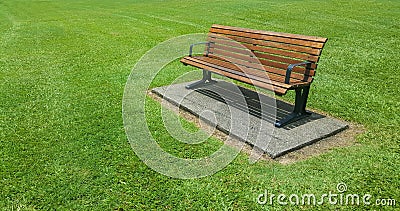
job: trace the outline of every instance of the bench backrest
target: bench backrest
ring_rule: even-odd
[[[308,61],[312,62],[311,69],[307,70],[304,66],[294,67],[291,78],[304,81],[311,82],[315,72],[319,58],[327,38],[275,32],[247,29],[235,27],[218,25],[213,25],[210,30],[208,35],[208,39],[211,43],[207,56],[213,57],[224,58],[238,66],[249,68],[254,68],[260,71],[265,71],[269,74],[273,74],[277,76],[285,76],[288,65],[301,62]],[[261,66],[258,61],[263,65]]]

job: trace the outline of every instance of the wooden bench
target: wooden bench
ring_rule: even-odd
[[[217,25],[213,25],[210,30],[208,35],[207,42],[197,43],[190,46],[189,56],[184,57],[180,61],[185,65],[190,65],[203,70],[203,78],[199,81],[189,85],[185,88],[191,89],[200,86],[215,82],[211,77],[211,73],[215,73],[221,75],[249,84],[273,91],[278,95],[282,95],[286,94],[288,90],[295,90],[296,95],[295,100],[295,104],[293,112],[274,124],[278,128],[305,117],[311,113],[305,110],[310,86],[313,80],[321,53],[327,38],[257,30],[227,26]],[[203,54],[196,56],[192,55],[193,47],[202,43],[206,46]]]

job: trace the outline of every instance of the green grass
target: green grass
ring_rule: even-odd
[[[109,210],[120,208],[127,209],[237,209],[241,210],[270,209],[271,205],[261,206],[256,203],[256,197],[266,189],[272,193],[296,194],[311,193],[318,195],[335,191],[339,181],[347,184],[349,193],[370,194],[377,198],[395,198],[400,204],[400,136],[399,132],[400,112],[399,66],[400,48],[400,1],[371,1],[296,1],[292,0],[276,1],[127,1],[76,0],[64,1],[11,1],[0,1],[0,208],[5,210],[34,209]],[[263,161],[250,166],[247,155],[240,154],[236,160],[215,175],[200,179],[182,180],[169,178],[155,172],[144,165],[131,149],[124,132],[121,109],[124,86],[132,68],[144,53],[161,42],[180,35],[194,33],[205,33],[213,23],[267,30],[320,36],[330,38],[323,53],[309,101],[309,106],[339,118],[365,125],[367,132],[357,138],[359,145],[332,150],[328,153],[289,166]],[[160,104],[148,98],[146,107],[150,129],[171,153],[183,156],[194,157],[212,152],[222,143],[211,138],[202,148],[189,148],[189,152],[178,151],[183,146],[172,139],[159,122]],[[157,79],[152,85],[166,85],[191,68],[172,71],[180,64],[172,63]],[[344,206],[281,206],[274,204],[273,209],[342,209]],[[193,124],[183,121],[189,130],[196,130]],[[365,209],[353,205],[347,209]],[[372,206],[376,210],[389,208]],[[290,93],[285,99],[293,100]]]

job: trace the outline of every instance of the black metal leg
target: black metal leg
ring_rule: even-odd
[[[216,83],[216,81],[214,80],[212,80],[211,76],[211,72],[203,69],[203,78],[201,80],[191,84],[187,85],[186,88],[189,89],[195,88],[199,86],[205,85],[207,84]]]
[[[288,115],[279,121],[278,120],[275,124],[276,127],[282,127],[288,124],[296,121],[311,115],[311,112],[306,111],[306,105],[308,97],[310,87],[305,87],[294,90],[296,91],[295,106],[293,112]]]

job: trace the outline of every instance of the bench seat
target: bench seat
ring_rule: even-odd
[[[181,61],[182,63],[196,67],[201,69],[205,69],[212,72],[216,73],[220,75],[250,84],[266,89],[273,91],[279,95],[284,95],[289,90],[304,86],[309,86],[312,81],[304,81],[296,78],[291,80],[289,84],[285,84],[285,78],[284,76],[271,73],[254,70],[244,67],[240,68],[236,65],[233,64],[228,61],[218,58],[213,58],[206,56],[197,56],[193,57],[184,57]],[[243,71],[244,68],[247,71]]]

